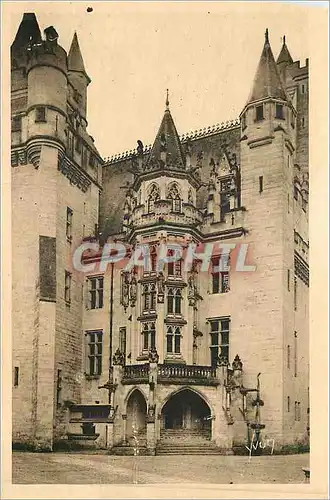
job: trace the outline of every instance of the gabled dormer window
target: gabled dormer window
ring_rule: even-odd
[[[255,120],[258,121],[260,121],[264,119],[264,108],[263,104],[256,106],[256,116]]]
[[[276,119],[279,119],[283,120],[284,118],[284,109],[282,104],[276,104],[276,113],[275,115]]]

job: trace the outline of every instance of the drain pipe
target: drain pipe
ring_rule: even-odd
[[[111,267],[110,288],[110,310],[109,333],[109,382],[111,385],[112,371],[112,352],[113,330],[113,295],[114,273],[114,262],[110,262]],[[108,402],[111,407],[112,397],[112,392],[109,387],[108,398]]]

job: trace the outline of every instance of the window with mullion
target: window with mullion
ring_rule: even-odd
[[[166,338],[166,353],[169,355],[177,354],[181,354],[181,329],[182,328],[178,327],[169,326],[167,329]]]
[[[149,323],[144,323],[142,327],[142,342],[143,344],[142,351],[147,352],[152,349],[156,349],[156,333],[155,324],[156,323],[153,322]]]
[[[100,331],[86,332],[87,340],[87,359],[88,357],[87,366],[87,375],[93,376],[97,376],[101,375],[102,371],[102,364],[103,342],[103,332]]]
[[[89,291],[88,289],[89,297],[89,308],[92,309],[96,309],[103,308],[103,304],[104,282],[104,278],[102,277],[90,277],[92,278],[88,278],[88,285]]]
[[[154,311],[155,311],[156,307],[156,287],[154,283],[148,283],[143,286],[142,298],[143,298],[142,304],[142,308],[143,312]]]
[[[182,298],[181,289],[177,288],[178,289],[169,288],[167,294],[167,313],[170,314],[176,314],[181,315],[181,306]]]
[[[221,267],[220,264],[220,257],[218,258],[213,260],[212,263],[212,294],[222,293],[226,293],[230,291],[229,276],[229,271],[227,270],[219,271],[215,271],[216,266],[217,267]]]
[[[229,361],[229,318],[225,318],[223,319],[216,319],[210,321],[210,342],[211,362],[212,366],[215,366],[217,362],[219,356],[223,357]]]

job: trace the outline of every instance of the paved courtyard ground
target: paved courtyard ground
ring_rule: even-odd
[[[136,480],[138,484],[177,483],[183,484],[192,483],[226,484],[255,483],[292,484],[305,483],[302,467],[309,467],[309,454],[278,456],[250,457],[246,456],[157,456],[153,457],[141,456],[136,458],[102,455],[97,455],[57,453],[33,453],[13,452],[12,484],[133,484]],[[135,464],[137,468],[134,473]]]

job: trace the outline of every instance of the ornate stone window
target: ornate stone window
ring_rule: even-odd
[[[181,331],[181,327],[177,326],[169,326],[167,327],[166,338],[166,354],[170,355],[175,354],[181,354],[181,339],[182,335]]]
[[[168,262],[167,267],[168,275],[169,277],[174,276],[176,276],[177,277],[182,275],[182,260],[180,259],[173,262]],[[168,256],[174,256],[174,250],[169,249],[168,252]]]
[[[177,183],[173,182],[168,187],[167,195],[167,199],[172,200],[172,210],[175,212],[179,212],[179,214],[182,210],[182,200],[180,191],[178,186]]]
[[[152,349],[156,349],[156,334],[155,323],[153,322],[147,322],[142,324],[142,351],[144,352],[148,352]]]
[[[167,313],[172,315],[174,314],[181,315],[181,311],[182,293],[180,288],[174,288],[170,287],[172,288],[168,288],[167,297]]]
[[[149,187],[148,191],[147,200],[147,212],[149,213],[153,213],[154,211],[154,205],[155,201],[159,200],[160,197],[159,188],[157,184],[153,184]]]
[[[156,287],[155,283],[148,283],[143,285],[142,298],[142,311],[145,312],[151,311],[155,311],[156,307]]]

